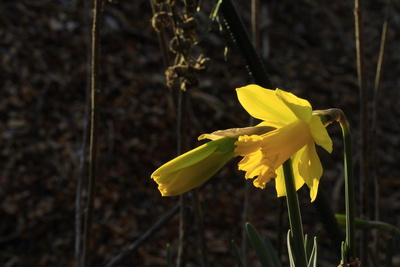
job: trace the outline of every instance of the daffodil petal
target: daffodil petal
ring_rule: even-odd
[[[300,98],[291,93],[278,89],[276,89],[276,94],[281,101],[293,112],[298,119],[303,120],[303,121],[308,123],[310,121],[312,114],[312,108],[310,104],[307,100]]]
[[[275,170],[269,167],[269,160],[264,158],[260,150],[252,153],[243,158],[238,164],[238,169],[246,172],[245,177],[246,179],[250,179],[256,177],[253,182],[254,186],[264,189],[266,185],[270,180],[275,178],[276,176]]]
[[[205,139],[214,140],[212,141],[217,140],[225,137],[221,135],[218,135],[211,133],[210,134],[206,133],[201,135],[198,138],[198,140],[203,140]]]
[[[237,140],[230,138],[221,138],[221,139],[209,142],[178,157],[170,161],[163,165],[154,172],[151,177],[159,186],[158,188],[163,196],[169,196],[181,194],[203,183],[218,171],[227,161],[233,157],[234,149],[235,147],[234,142]]]
[[[323,171],[322,165],[316,151],[314,142],[312,142],[306,146],[304,151],[300,157],[298,166],[300,175],[304,180],[310,189],[310,195],[311,201],[314,201],[317,195],[318,189],[319,181],[322,175]]]
[[[275,172],[276,172],[277,176],[275,179],[275,187],[277,194],[278,197],[286,196],[286,190],[284,176],[283,167],[281,166],[277,168]]]
[[[257,85],[254,84],[236,89],[239,101],[241,104],[250,115],[258,119],[268,122],[270,122],[269,126],[275,127],[275,123],[281,124],[284,123],[286,124],[291,122],[296,119],[293,113],[276,95],[274,90],[269,89],[265,89]]]
[[[235,149],[235,156],[246,156],[255,152],[259,150],[260,149],[260,145],[263,139],[261,136],[255,135],[247,136],[249,135],[243,135],[245,136],[240,136],[236,142],[235,143],[236,148]]]
[[[291,157],[292,163],[293,174],[295,181],[295,185],[296,191],[298,190],[304,185],[305,181],[301,174],[300,173],[299,168],[300,164],[300,160],[305,152],[307,146],[305,146],[302,148]]]
[[[263,139],[261,143],[261,150],[265,157],[269,158],[273,161],[276,168],[284,162],[291,157],[299,150],[311,141],[313,140],[309,129],[308,124],[301,120],[297,120],[292,123],[280,128],[262,135]]]
[[[299,166],[299,160],[305,149],[305,147],[303,147],[291,157],[293,174],[295,185],[296,191],[300,189],[304,184],[304,179],[300,176],[299,171],[298,164]],[[277,194],[278,197],[285,196],[286,196],[286,189],[285,185],[284,176],[283,166],[282,165],[276,169],[276,172],[277,176],[275,180],[275,186]]]
[[[181,155],[171,160],[163,165],[153,172],[152,177],[160,174],[173,172],[179,169],[181,169],[191,165],[207,157],[215,151],[218,145],[218,140],[212,141],[204,144]]]
[[[233,156],[233,148],[232,151],[218,151],[213,153],[208,157],[190,166],[191,167],[184,168],[175,173],[174,173],[173,177],[168,177],[170,178],[168,182],[164,184],[159,184],[159,190],[163,196],[173,196],[181,194],[186,192],[204,183],[222,168]]]
[[[313,115],[309,124],[309,125],[311,132],[311,133],[316,144],[324,148],[327,152],[331,153],[333,149],[333,144],[331,139],[326,129],[323,125],[319,116]]]
[[[213,132],[209,134],[203,134],[198,137],[198,140],[209,139],[213,140],[217,140],[221,138],[226,137],[237,139],[239,136],[248,135],[260,135],[276,129],[276,128],[270,126],[258,125],[254,127],[237,128],[233,128],[224,130],[220,130]]]
[[[262,127],[264,126],[274,128],[280,128],[288,124],[286,123],[281,122],[277,121],[275,122],[267,121],[269,122],[265,121],[263,121],[256,125],[258,127]]]

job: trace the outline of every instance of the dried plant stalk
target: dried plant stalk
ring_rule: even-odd
[[[87,201],[83,240],[82,261],[82,266],[84,267],[89,266],[89,259],[91,239],[91,231],[96,184],[98,161],[98,147],[97,143],[99,114],[98,99],[100,91],[99,79],[100,57],[100,35],[101,21],[104,4],[104,0],[94,0],[94,8],[92,32],[91,68],[91,115],[90,138],[89,171],[88,198]]]

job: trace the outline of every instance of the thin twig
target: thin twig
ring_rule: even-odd
[[[368,100],[366,80],[366,70],[364,44],[365,46],[364,37],[363,14],[363,0],[355,0],[354,14],[355,18],[355,31],[356,43],[357,65],[359,89],[360,105],[361,142],[360,151],[361,151],[360,158],[360,206],[361,218],[368,218],[370,214],[369,195],[369,184],[368,180],[369,160],[368,156],[370,144],[369,143],[368,107]],[[365,230],[361,239],[361,244],[362,252],[360,253],[362,261],[365,263],[367,262],[367,233]]]
[[[91,76],[90,69],[91,57],[89,56],[91,52],[91,48],[90,43],[91,42],[90,35],[89,2],[90,1],[84,1],[84,11],[85,31],[87,38],[87,56],[86,61],[87,69],[87,73],[85,93],[85,111],[83,124],[82,145],[81,143],[80,153],[79,170],[77,176],[77,181],[75,201],[75,261],[76,267],[81,267],[82,232],[82,221],[81,223],[82,211],[81,206],[82,194],[83,174],[85,165],[86,157],[86,149],[89,130],[90,110],[90,98]]]
[[[82,266],[84,267],[89,266],[89,255],[91,240],[91,230],[94,204],[98,159],[97,161],[98,151],[97,139],[98,127],[98,99],[100,91],[100,88],[98,76],[100,65],[100,35],[101,21],[103,10],[104,0],[94,0],[94,7],[92,31],[92,40],[91,63],[91,115],[90,138],[89,172],[88,197],[87,201],[83,240],[82,261]]]
[[[162,217],[151,227],[125,250],[113,258],[106,266],[106,267],[110,267],[114,266],[131,253],[147,240],[156,232],[162,227],[178,212],[180,208],[178,204],[176,204],[171,210]]]
[[[260,43],[260,31],[259,27],[260,23],[259,24],[260,5],[260,0],[252,0],[251,5],[251,13],[252,21],[251,19],[252,25],[252,33],[253,43],[256,50],[258,52],[261,46]]]
[[[164,65],[164,69],[167,69],[170,65],[170,57],[168,53],[167,43],[165,33],[164,27],[162,27],[158,30],[160,31],[156,31],[159,44],[162,55]],[[154,4],[154,0],[150,0],[150,1],[152,12],[153,15],[159,12],[159,8]]]
[[[204,223],[202,211],[200,203],[199,198],[198,199],[199,192],[198,188],[195,189],[190,191],[190,196],[192,200],[192,204],[194,212],[196,222],[197,232],[197,237],[199,241],[199,247],[201,258],[201,266],[206,267],[210,266],[209,265],[207,249],[205,238]]]
[[[377,130],[379,126],[378,125],[378,118],[377,120],[379,98],[380,88],[380,84],[382,73],[382,67],[384,56],[386,41],[388,22],[390,6],[390,0],[387,1],[385,20],[383,21],[381,40],[378,60],[377,65],[374,86],[374,93],[372,113],[372,128],[371,132],[372,142],[372,151],[374,151],[372,159],[372,171],[374,180],[375,200],[374,220],[380,220],[380,192],[379,171],[378,156],[377,158],[378,150],[378,146],[377,142],[378,138],[378,134]],[[375,252],[378,248],[378,239],[379,235],[378,232],[375,232],[374,240]]]
[[[243,265],[245,267],[247,266],[248,257],[247,256],[247,247],[248,241],[247,236],[246,223],[248,222],[249,206],[249,199],[250,185],[251,181],[246,179],[245,184],[244,193],[244,198],[243,202],[244,202],[243,208],[242,227],[242,243],[241,250],[242,255]]]
[[[367,154],[368,150],[368,109],[367,111],[368,100],[366,80],[366,71],[364,41],[363,12],[363,0],[355,0],[355,7],[354,11],[355,19],[356,46],[358,79],[360,98],[360,108],[361,136],[361,151],[360,173],[362,184],[361,183],[362,192],[362,201],[361,203],[362,207],[361,211],[363,216],[368,216],[368,197],[366,197],[368,194],[368,181],[367,177],[368,169],[368,158]]]
[[[187,244],[187,238],[189,225],[188,221],[189,217],[188,213],[189,211],[187,206],[188,198],[188,194],[183,194],[179,196],[180,212],[179,238],[178,254],[177,267],[182,267],[186,266]],[[182,146],[186,145],[186,143],[183,139],[185,138],[184,132],[185,133],[184,129],[185,123],[183,123],[186,112],[185,105],[186,101],[186,94],[183,90],[179,89],[178,99],[177,120],[177,154],[179,155],[183,152]]]

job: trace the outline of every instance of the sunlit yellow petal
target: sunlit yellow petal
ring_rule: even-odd
[[[225,137],[221,135],[218,135],[211,133],[210,134],[206,133],[201,135],[198,138],[198,140],[203,140],[205,139],[214,140],[212,141],[217,140]]]
[[[308,125],[304,121],[298,120],[294,122],[276,130],[267,133],[262,135],[263,139],[261,143],[261,150],[263,154],[267,157],[271,158],[275,158],[274,154],[278,154],[277,161],[273,164],[277,167],[279,166],[295,153],[311,141],[312,139]]]
[[[159,190],[163,196],[172,196],[181,194],[186,192],[204,183],[216,173],[225,165],[227,161],[231,159],[233,155],[233,148],[231,152],[228,151],[224,153],[222,152],[215,152],[205,159],[187,168],[183,168],[177,172],[168,184],[159,184]]]
[[[286,189],[285,185],[283,167],[281,166],[277,168],[275,172],[276,172],[277,176],[275,180],[275,186],[278,198],[279,197],[286,196]]]
[[[304,121],[308,123],[310,121],[312,114],[312,109],[310,103],[306,100],[298,97],[291,93],[278,89],[276,89],[276,94],[278,98],[282,100],[287,107],[295,114],[297,118]]]
[[[310,189],[310,195],[311,201],[314,201],[317,195],[319,181],[322,175],[323,171],[322,166],[316,151],[314,142],[312,142],[306,146],[304,152],[301,156],[299,162],[299,173],[306,183]]]
[[[275,95],[275,90],[265,89],[257,85],[252,84],[254,85],[250,85],[236,89],[239,100],[241,104],[251,116],[262,120],[268,122],[272,123],[270,126],[276,126],[272,124],[275,123],[289,123],[296,119],[296,117],[291,110]]]
[[[300,189],[304,184],[304,180],[300,175],[298,166],[299,160],[305,149],[305,147],[303,147],[291,157],[293,174],[295,185],[296,191]],[[286,191],[284,178],[284,174],[282,164],[281,166],[277,168],[276,172],[277,176],[275,180],[275,186],[277,193],[277,197],[286,196]]]
[[[322,147],[331,154],[333,147],[332,141],[326,129],[323,125],[321,121],[320,117],[316,116],[312,116],[312,118],[309,125],[311,132],[311,133],[316,144]]]
[[[298,190],[304,185],[305,181],[303,177],[300,174],[299,170],[300,160],[303,155],[305,151],[307,146],[305,146],[302,148],[291,157],[293,174],[295,182],[295,185],[296,191]]]
[[[276,128],[280,128],[286,125],[288,124],[283,122],[278,121],[274,122],[270,121],[266,122],[268,121],[263,121],[258,124],[257,123],[257,127],[264,126]]]
[[[253,182],[254,186],[264,189],[267,183],[272,179],[276,177],[276,175],[273,169],[269,167],[270,161],[263,157],[262,153],[259,150],[255,152],[248,155],[241,160],[238,164],[238,169],[246,172],[245,177],[247,179],[257,177]]]
[[[170,173],[194,164],[195,163],[207,157],[215,151],[218,145],[218,141],[211,141],[200,146],[181,155],[171,160],[163,165],[153,172],[152,176],[160,176],[161,174]]]
[[[260,136],[256,135],[247,136],[249,135],[243,135],[245,136],[240,136],[236,142],[235,143],[236,148],[235,149],[235,156],[245,156],[253,153],[259,150],[261,142],[264,139]]]
[[[243,156],[244,158],[238,164],[240,170],[246,171],[246,178],[252,178],[257,177],[254,181],[254,185],[263,189],[269,181],[277,177],[276,170],[288,159],[310,142],[313,142],[308,125],[308,124],[301,120],[297,120],[287,125],[259,136],[255,135],[249,136],[240,136],[235,144],[235,156]],[[283,194],[285,188],[278,185],[277,191],[279,196]],[[299,181],[296,181],[296,187],[300,187],[305,182],[298,176]]]
[[[264,125],[258,125],[254,127],[234,128],[224,130],[220,130],[213,132],[209,134],[203,134],[198,137],[198,140],[208,139],[213,140],[217,140],[224,137],[235,138],[236,140],[239,136],[246,135],[260,135],[273,130],[276,128],[270,126]]]
[[[229,160],[233,157],[234,149],[235,148],[234,143],[237,140],[230,138],[223,138],[218,140],[207,143],[176,158],[165,164],[155,171],[151,176],[158,185],[159,190],[163,196],[171,196],[181,194],[192,189],[208,180],[213,175]]]

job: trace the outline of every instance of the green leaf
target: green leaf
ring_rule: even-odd
[[[235,255],[236,262],[238,266],[239,267],[244,267],[243,262],[241,258],[239,250],[235,241],[233,240],[232,239],[231,243],[233,251],[234,257]]]
[[[167,244],[166,247],[166,253],[167,261],[166,265],[167,267],[171,267],[173,266],[172,263],[172,257],[170,248],[170,244]]]
[[[355,218],[355,225],[356,229],[383,229],[391,232],[395,234],[396,238],[400,238],[400,229],[395,226],[388,223],[383,222],[379,221],[366,220],[357,218]],[[340,227],[344,227],[346,222],[345,219],[345,215],[341,214],[335,214],[335,216],[338,222]]]
[[[271,259],[272,257],[273,265],[273,266],[280,267],[282,267],[282,265],[279,258],[277,253],[276,252],[276,251],[272,245],[269,239],[268,238],[264,238],[264,244],[267,249],[270,253]]]
[[[317,237],[314,237],[314,240],[312,248],[311,254],[309,258],[309,260],[308,267],[317,267]]]
[[[392,267],[393,253],[393,242],[394,244],[393,238],[389,238],[387,241],[386,252],[385,267]]]
[[[287,240],[288,254],[290,265],[290,267],[296,267],[295,264],[295,262],[293,256],[292,250],[291,237],[292,239],[291,234],[291,230],[289,230],[287,236]]]
[[[246,229],[251,243],[253,247],[262,266],[269,267],[275,266],[273,261],[272,258],[271,253],[267,248],[258,233],[255,229],[250,223],[246,223]]]

